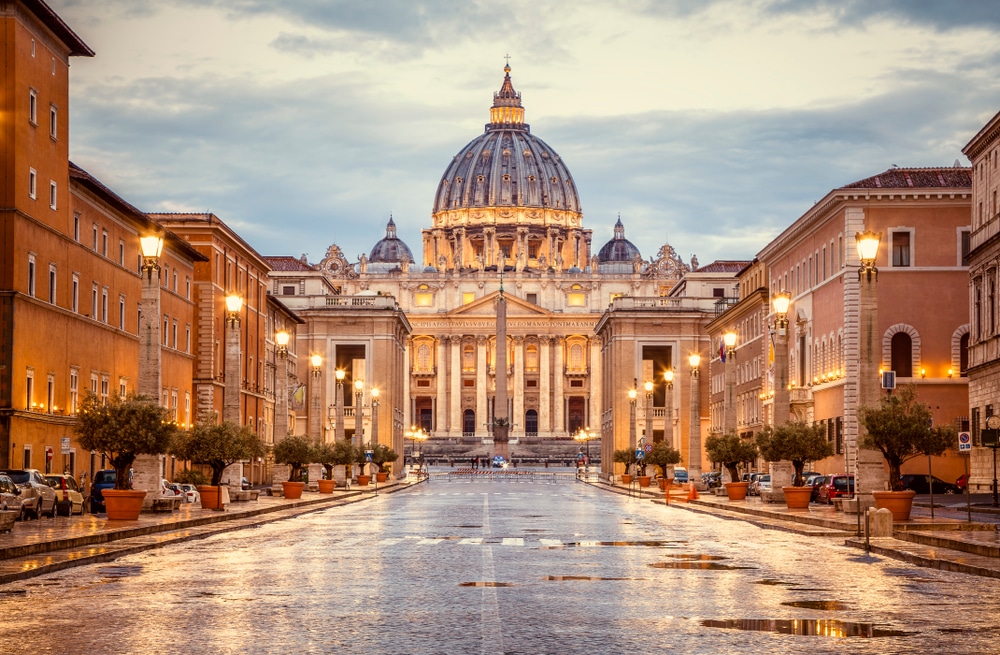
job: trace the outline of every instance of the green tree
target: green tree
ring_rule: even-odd
[[[756,458],[758,453],[756,444],[751,440],[744,440],[734,433],[712,435],[705,440],[705,449],[711,462],[721,464],[726,468],[733,482],[739,481],[739,464],[751,462]]]
[[[315,455],[314,447],[305,436],[288,436],[280,441],[274,446],[273,453],[275,462],[279,464],[286,464],[291,467],[289,481],[300,481],[303,467],[312,462]]]
[[[769,426],[755,435],[755,441],[761,456],[768,461],[792,461],[795,472],[792,482],[793,486],[802,486],[806,483],[802,474],[806,462],[813,462],[832,456],[834,453],[823,426],[794,421],[775,427]]]
[[[321,444],[315,447],[314,456],[315,462],[323,465],[328,479],[333,479],[333,467],[339,465],[347,465],[353,463],[355,458],[354,452],[354,448],[349,441],[341,441],[334,443],[327,443]]]
[[[129,472],[137,456],[146,454],[155,455],[166,453],[177,430],[171,419],[169,410],[156,404],[147,397],[132,395],[124,397],[115,396],[103,404],[95,393],[87,392],[81,403],[75,430],[83,450],[100,452],[106,457],[116,472],[116,489],[129,489]]]
[[[386,473],[388,471],[385,465],[398,459],[398,454],[391,448],[383,444],[375,444],[373,450],[372,461],[377,465],[380,472]]]
[[[172,446],[171,453],[180,459],[207,466],[212,470],[210,485],[218,486],[226,467],[241,461],[264,456],[267,450],[259,437],[249,427],[226,421],[214,423],[214,415],[201,418],[189,431],[181,433]]]
[[[649,464],[660,467],[663,472],[663,477],[667,477],[667,467],[681,463],[681,454],[678,450],[671,447],[669,443],[662,441],[653,444],[653,448],[645,457],[645,461]]]
[[[613,463],[621,463],[625,465],[625,474],[628,474],[630,468],[636,461],[634,449],[620,449],[614,451],[612,459]]]
[[[956,433],[953,426],[933,427],[933,414],[927,405],[917,401],[916,387],[911,384],[899,388],[896,392],[882,397],[878,407],[862,407],[859,411],[859,417],[867,432],[861,443],[862,447],[880,450],[888,465],[890,488],[894,490],[903,489],[900,477],[902,464],[915,457],[922,455],[934,456],[943,454],[954,441]]]

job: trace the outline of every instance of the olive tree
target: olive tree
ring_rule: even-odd
[[[258,436],[247,426],[228,421],[216,424],[213,417],[205,417],[194,425],[189,431],[181,433],[172,446],[171,453],[180,459],[207,466],[212,469],[211,486],[218,486],[226,468],[241,461],[263,456],[266,452],[266,448]]]
[[[796,471],[792,481],[793,486],[803,486],[805,482],[802,474],[806,463],[820,460],[833,455],[833,448],[828,439],[822,425],[793,421],[775,427],[770,425],[755,435],[755,441],[761,456],[768,461],[790,461]]]
[[[711,462],[722,464],[728,471],[733,482],[739,481],[739,464],[751,462],[756,458],[758,453],[756,445],[752,440],[745,440],[734,433],[712,435],[705,440],[705,449]]]

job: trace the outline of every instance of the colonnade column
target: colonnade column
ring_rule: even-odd
[[[446,401],[447,395],[447,382],[446,377],[441,370],[446,357],[445,346],[448,338],[438,338],[435,363],[439,370],[436,376],[436,387],[435,420],[434,431],[440,434],[447,428],[448,410],[448,405]]]
[[[405,341],[404,346],[404,362],[403,397],[405,400],[403,403],[404,425],[408,427],[413,424],[412,399],[410,393],[412,362],[411,358],[412,354],[412,338],[408,337]],[[338,383],[337,397],[335,400],[338,404],[338,434],[336,439],[342,439],[343,431],[343,401],[342,397],[343,391],[343,385]]]
[[[487,359],[486,354],[487,338],[483,336],[476,336],[476,343],[477,362],[476,367],[476,417],[475,434],[484,436],[489,416],[487,409],[487,383],[488,379],[487,370]]]
[[[514,363],[513,414],[510,418],[515,435],[525,435],[524,414],[524,396],[523,392],[524,388],[524,336],[514,336]]]
[[[462,373],[462,337],[456,335],[451,337],[451,351],[449,377],[451,384],[450,411],[449,436],[460,437],[462,433],[462,408],[461,395]]]
[[[593,431],[600,431],[601,418],[600,402],[602,391],[601,352],[601,343],[600,338],[590,338],[589,343],[590,362],[589,381],[590,386],[588,426]]]
[[[550,408],[551,403],[550,390],[550,347],[551,337],[542,334],[539,338],[539,374],[540,384],[539,421],[538,430],[539,436],[550,436],[551,427]]]
[[[556,336],[555,341],[555,361],[554,366],[555,370],[554,389],[552,405],[553,425],[553,432],[557,435],[561,435],[565,430],[563,411],[564,400],[563,395],[564,367],[564,357],[565,339]]]

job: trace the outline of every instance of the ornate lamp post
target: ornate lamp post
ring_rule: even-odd
[[[652,442],[653,437],[652,399],[654,384],[652,381],[644,381],[645,399],[645,437],[648,442]]]
[[[276,356],[275,403],[274,418],[274,442],[276,443],[287,437],[288,414],[287,403],[287,363],[288,345],[290,341],[290,334],[287,330],[283,329],[275,332]],[[287,465],[280,465],[281,473],[278,472],[279,466],[272,467],[272,485],[279,485],[283,481],[288,479]]]
[[[636,386],[637,382],[634,378],[633,385],[628,391],[628,396],[630,405],[629,442],[630,449],[634,451],[637,445],[636,436],[637,431],[636,420],[636,401],[638,393]]]
[[[140,303],[139,335],[140,339],[140,357],[138,371],[137,391],[139,395],[147,397],[150,403],[160,404],[162,367],[160,315],[160,273],[159,259],[162,253],[164,240],[162,234],[151,234],[140,238],[140,249],[142,256],[142,287]],[[134,467],[133,488],[147,491],[143,507],[151,507],[153,499],[159,495],[160,479],[160,458],[155,455],[144,455],[137,458]]]
[[[312,354],[310,357],[310,366],[311,370],[310,383],[310,392],[309,429],[310,437],[320,444],[323,440],[322,435],[322,414],[321,410],[322,406],[320,394],[322,382],[322,371],[323,357],[319,354]]]
[[[691,411],[689,433],[689,446],[688,461],[689,479],[697,484],[701,479],[701,464],[702,460],[700,402],[699,377],[700,354],[695,352],[690,354],[688,360],[691,371],[691,387],[690,396]]]
[[[878,334],[877,305],[877,286],[878,270],[875,265],[881,234],[870,230],[856,234],[857,248],[861,264],[858,271],[859,289],[859,350],[858,407],[874,406],[878,402],[880,386],[876,353],[880,352],[880,338]],[[855,487],[861,506],[870,506],[873,501],[871,492],[884,489],[885,473],[881,457],[878,451],[860,448],[860,443],[866,432],[859,420],[857,428]]]
[[[363,412],[363,404],[362,406],[364,383],[362,380],[355,380],[355,445],[359,448],[364,448]]]
[[[580,428],[574,436],[575,441],[584,443],[586,448],[584,464],[585,472],[589,473],[589,465],[590,461],[589,452],[589,441],[597,436],[592,432],[589,427],[585,428]]]
[[[772,423],[777,426],[788,422],[790,417],[790,406],[788,376],[788,321],[787,317],[791,296],[786,290],[774,295],[773,302],[773,308],[776,316],[775,321],[775,353],[774,362],[775,370],[774,385],[773,418]]]
[[[224,421],[242,425],[241,410],[241,353],[240,316],[243,304],[243,297],[233,292],[225,297],[226,316],[224,392],[222,417]],[[226,468],[223,474],[222,481],[228,480],[231,487],[240,488],[243,475],[243,466],[241,461]]]
[[[423,429],[411,424],[411,428],[404,433],[404,438],[411,440],[410,462],[419,462],[420,458],[420,453],[416,449],[416,442],[426,440],[428,436]],[[418,463],[417,469],[419,477],[422,468]]]
[[[345,438],[344,413],[344,386],[343,384],[346,374],[343,369],[337,369],[335,373],[336,385],[336,415],[335,442],[342,442]]]
[[[737,333],[731,330],[724,333],[723,338],[726,353],[725,366],[725,382],[726,386],[724,412],[724,422],[723,429],[724,433],[736,433],[737,417],[735,393],[735,347],[737,339]]]
[[[379,436],[378,429],[378,411],[380,403],[379,397],[380,391],[378,388],[374,387],[370,389],[372,412],[372,433],[371,440],[373,444],[377,444]]]
[[[673,441],[673,385],[674,373],[672,369],[668,369],[664,371],[664,379],[666,387],[665,400],[664,441],[672,447],[675,447]]]

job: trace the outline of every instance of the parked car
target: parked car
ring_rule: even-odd
[[[21,519],[32,517],[37,519],[46,514],[51,517],[55,517],[57,499],[54,491],[40,472],[34,469],[2,469],[0,473],[7,475],[21,490]]]
[[[756,482],[763,473],[757,472],[749,473],[747,479],[743,481],[748,482],[748,495],[756,495],[757,492],[756,487]]]
[[[21,510],[21,492],[19,488],[8,475],[0,474],[0,510],[5,511],[16,511],[20,516]]]
[[[79,486],[73,476],[62,474],[51,474],[44,476],[46,480],[56,493],[58,508],[58,512],[63,515],[77,514],[82,515],[84,508],[84,498]]]
[[[686,484],[689,480],[689,475],[687,469],[679,466],[674,466],[674,480],[676,484]]]
[[[838,474],[827,476],[827,481],[819,487],[818,502],[832,504],[838,498],[854,498],[854,475]]]
[[[771,491],[771,478],[770,474],[758,474],[748,488],[748,493],[752,491],[752,495],[760,495],[761,491]]]
[[[503,455],[495,455],[492,459],[492,468],[506,468],[507,462]]]
[[[193,503],[200,502],[200,494],[195,486],[191,484],[181,484],[180,487],[187,503]]]
[[[116,473],[114,469],[108,469],[95,472],[91,489],[91,513],[106,512],[102,493],[104,489],[114,489],[116,484]]]
[[[161,479],[161,490],[160,495],[163,497],[174,497],[183,495],[183,493],[179,486],[164,479]]]
[[[954,484],[948,483],[934,476],[924,475],[905,474],[901,476],[901,482],[904,489],[912,490],[919,494],[927,494],[931,493],[931,487],[933,483],[933,493],[938,494],[958,494],[962,493],[962,489],[958,486]]]
[[[704,483],[707,488],[715,488],[721,486],[721,473],[717,471],[712,471],[703,474],[702,478]]]
[[[819,489],[828,482],[828,476],[822,475],[815,475],[807,479],[807,486],[813,487],[810,499],[811,502],[818,502],[819,498]]]

